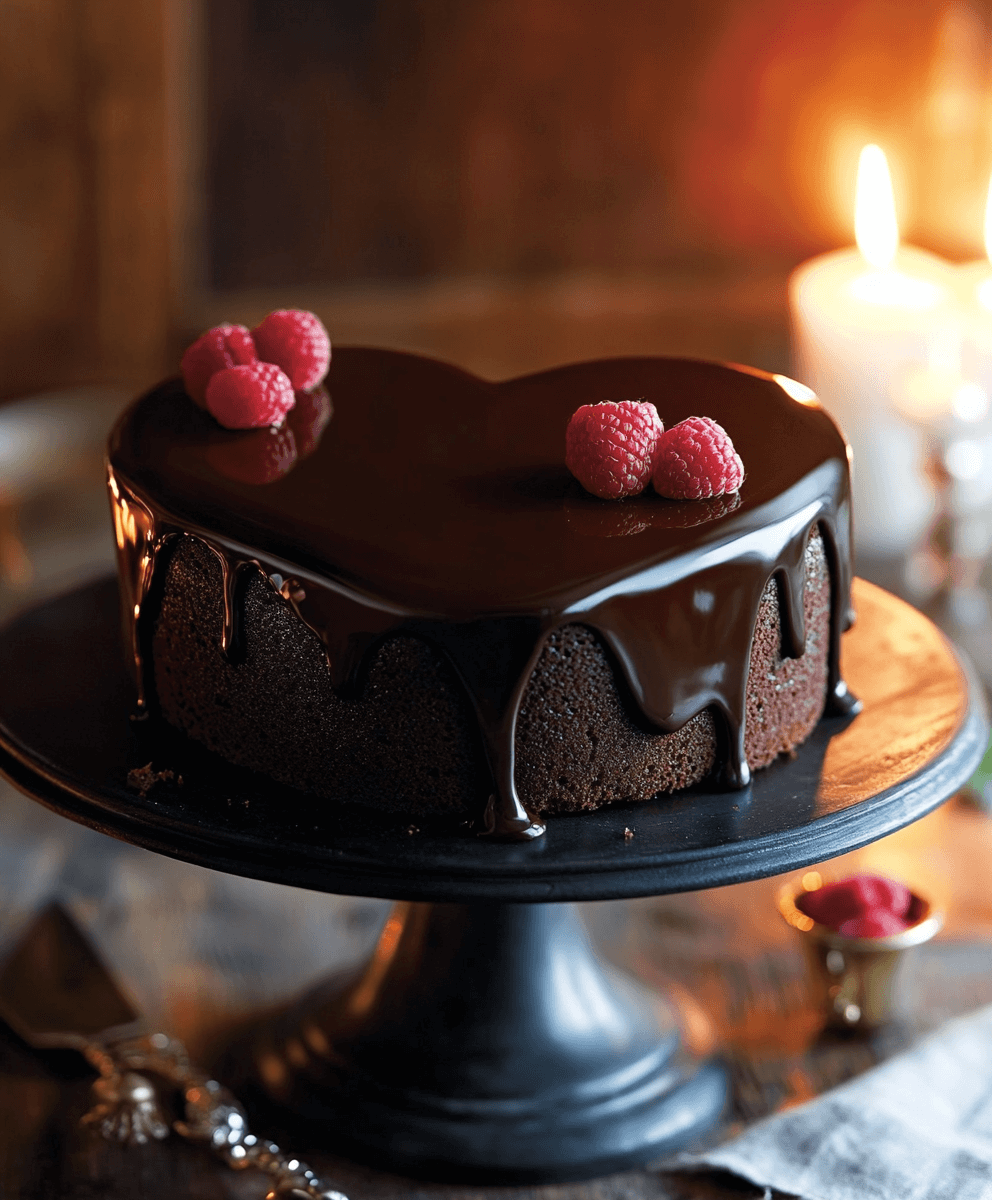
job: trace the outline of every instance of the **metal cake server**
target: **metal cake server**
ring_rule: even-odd
[[[167,1137],[171,1130],[192,1141],[207,1145],[232,1169],[256,1168],[271,1177],[267,1200],[348,1200],[340,1191],[326,1188],[305,1163],[249,1131],[245,1115],[233,1094],[192,1066],[183,1043],[165,1034],[149,1031],[74,922],[60,905],[52,902],[35,919],[0,968],[0,1017],[27,1043],[39,1049],[68,1048],[79,1051],[99,1074],[93,1085],[94,1105],[81,1121],[96,1127],[105,1138],[136,1145]],[[169,1122],[161,1098],[169,1092],[181,1107],[185,1119]]]

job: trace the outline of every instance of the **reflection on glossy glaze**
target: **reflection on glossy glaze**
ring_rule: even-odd
[[[124,613],[143,711],[147,704],[142,615],[162,549],[180,534],[200,538],[218,555],[224,580],[223,653],[237,658],[238,580],[247,565],[257,566],[325,645],[333,684],[341,695],[355,695],[371,650],[397,632],[424,638],[447,655],[472,701],[495,783],[482,824],[499,837],[533,837],[543,828],[526,814],[514,787],[514,733],[521,697],[550,631],[575,621],[593,628],[609,646],[638,706],[651,725],[670,733],[710,705],[722,716],[726,784],[744,788],[751,775],[743,751],[748,656],[760,597],[770,577],[780,584],[784,653],[798,656],[804,647],[803,553],[813,527],[823,535],[833,584],[828,707],[850,712],[855,704],[839,674],[839,636],[850,608],[849,482],[845,444],[822,410],[794,402],[769,375],[683,360],[624,359],[582,364],[496,385],[417,355],[347,348],[336,352],[329,381],[335,412],[306,461],[262,487],[223,475],[216,468],[217,447],[243,435],[222,430],[190,403],[175,380],[139,399],[118,424],[111,439],[110,482],[120,556]],[[667,427],[695,413],[711,416],[729,430],[749,472],[736,501],[721,503],[663,501],[651,492],[624,502],[604,502],[584,494],[562,465],[565,423],[579,404],[643,396],[655,403]]]

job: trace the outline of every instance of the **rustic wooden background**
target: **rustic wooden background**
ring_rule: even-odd
[[[992,0],[840,0],[827,6],[815,0],[621,0],[606,11],[596,0],[350,0],[143,0],[4,0],[0,17],[0,398],[82,381],[137,386],[173,367],[184,339],[221,311],[231,318],[278,302],[308,303],[375,341],[393,336],[388,313],[406,307],[429,324],[465,303],[484,319],[486,306],[528,300],[535,286],[562,292],[561,323],[577,319],[590,283],[622,323],[631,286],[651,295],[634,309],[671,308],[705,290],[711,304],[746,318],[752,285],[776,277],[780,300],[788,269],[810,253],[849,241],[855,162],[862,143],[879,139],[890,152],[905,233],[924,244],[965,258],[981,252],[982,212],[992,159]],[[544,350],[544,364],[566,351],[555,343]],[[383,327],[362,315],[383,308]]]

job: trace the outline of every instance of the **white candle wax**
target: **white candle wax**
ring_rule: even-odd
[[[885,266],[873,266],[857,248],[838,251],[809,261],[794,271],[789,288],[795,376],[812,388],[841,426],[854,450],[853,482],[856,543],[869,553],[894,554],[904,552],[921,533],[933,509],[932,493],[919,471],[922,458],[921,435],[894,407],[894,392],[901,387],[908,371],[933,365],[960,341],[960,323],[951,266],[936,256],[910,247],[900,247]]]

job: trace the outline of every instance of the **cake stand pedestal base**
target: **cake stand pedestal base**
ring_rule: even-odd
[[[409,1175],[509,1183],[577,1180],[640,1164],[680,1147],[715,1123],[725,1102],[726,1080],[721,1067],[688,1061],[665,1003],[596,957],[573,904],[448,904],[400,903],[393,909],[369,964],[350,980],[322,985],[252,1036],[250,1055],[234,1054],[242,1072],[248,1056],[255,1070],[248,1097],[292,1125],[297,1142],[304,1122],[311,1147],[332,1148]]]

